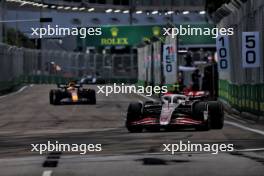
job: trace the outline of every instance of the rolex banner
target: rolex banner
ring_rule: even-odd
[[[165,44],[163,47],[163,69],[165,80],[165,84],[174,84],[176,80],[176,75],[177,57],[177,53],[175,45],[171,44]]]
[[[95,35],[84,38],[79,38],[82,36],[77,36],[77,43],[79,47],[90,46],[96,47],[101,46],[134,46],[138,44],[143,41],[150,41],[153,36],[154,36],[163,40],[165,36],[162,34],[164,33],[163,28],[165,26],[159,25],[135,25],[130,26],[101,26],[102,35]],[[215,45],[215,39],[210,35],[200,35],[202,36],[196,35],[190,36],[184,35],[186,36],[179,36],[179,45],[197,45],[202,44]],[[194,28],[210,28],[210,29],[214,27],[214,25],[208,24],[191,24],[193,25],[181,24],[186,27],[190,26]]]

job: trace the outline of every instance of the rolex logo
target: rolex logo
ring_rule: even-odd
[[[116,37],[118,34],[118,28],[114,27],[112,28],[111,29],[111,33],[112,37]]]

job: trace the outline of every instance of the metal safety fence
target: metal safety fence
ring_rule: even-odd
[[[95,75],[106,81],[104,82],[115,82],[120,83],[135,82],[137,78],[137,60],[136,55],[124,54],[115,55],[105,54],[91,54],[71,52],[64,51],[42,50],[20,48],[0,43],[0,91],[6,90],[22,83],[26,83],[45,84],[66,82],[70,80],[75,80],[87,75]]]
[[[230,57],[230,62],[231,68],[229,72],[224,72],[220,73],[219,92],[220,97],[241,111],[246,111],[254,113],[258,115],[264,115],[264,61],[263,57],[264,39],[264,1],[260,0],[253,1],[249,1],[245,2],[242,6],[233,13],[222,19],[217,26],[220,27],[234,27],[234,35],[229,37]],[[259,40],[260,42],[260,67],[252,68],[243,68],[242,63],[242,32],[248,32],[251,31],[258,31],[260,34]]]

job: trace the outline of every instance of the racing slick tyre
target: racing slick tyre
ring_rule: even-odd
[[[154,103],[154,101],[145,101],[144,104],[147,105],[153,105]]]
[[[86,99],[85,104],[96,104],[96,94],[95,90],[91,89],[84,89],[84,90],[80,92],[80,95]]]
[[[211,128],[211,120],[209,119],[211,119],[209,115],[208,118],[205,123],[201,124],[203,125],[198,125],[196,128],[196,130],[201,131],[209,131]]]
[[[59,97],[59,93],[61,93],[57,90],[51,90],[49,94],[49,96],[50,104],[57,105],[60,103]]]
[[[142,110],[142,104],[138,102],[134,103],[130,103],[128,109],[127,113],[126,126],[129,132],[135,133],[138,132],[142,132],[143,128],[139,126],[132,125],[131,122],[138,120],[141,118]]]
[[[52,90],[50,90],[49,94],[49,98],[50,104],[54,104],[54,91]]]
[[[89,95],[90,104],[96,104],[96,94],[95,90],[90,89],[89,91],[88,89],[88,95],[89,93],[88,97]]]
[[[193,112],[194,116],[199,117],[200,120],[203,120],[204,118],[204,112],[208,110],[207,109],[208,103],[206,102],[196,102],[193,106]],[[207,120],[202,124],[195,127],[196,130],[201,131],[207,131],[211,129],[211,116],[208,114]]]
[[[216,101],[209,101],[208,103],[209,107],[208,107],[211,118],[211,127],[214,129],[222,129],[224,125],[224,113],[223,106],[220,102]]]

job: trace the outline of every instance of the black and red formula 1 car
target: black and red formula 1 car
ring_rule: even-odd
[[[64,103],[81,103],[96,104],[96,95],[95,90],[91,89],[86,89],[82,87],[82,85],[74,83],[76,82],[71,82],[68,84],[58,84],[58,89],[52,89],[49,94],[50,105],[51,104],[56,105]]]
[[[160,102],[148,101],[144,103],[140,102],[131,103],[128,108],[126,123],[127,131],[134,132],[140,132],[144,129],[154,130],[158,130],[162,128],[167,129],[176,129],[179,127],[194,127],[199,130],[222,129],[224,124],[224,114],[223,107],[221,103],[217,101],[210,101],[203,99],[202,92],[196,95],[190,93],[189,95],[175,94],[171,94],[163,95]]]

